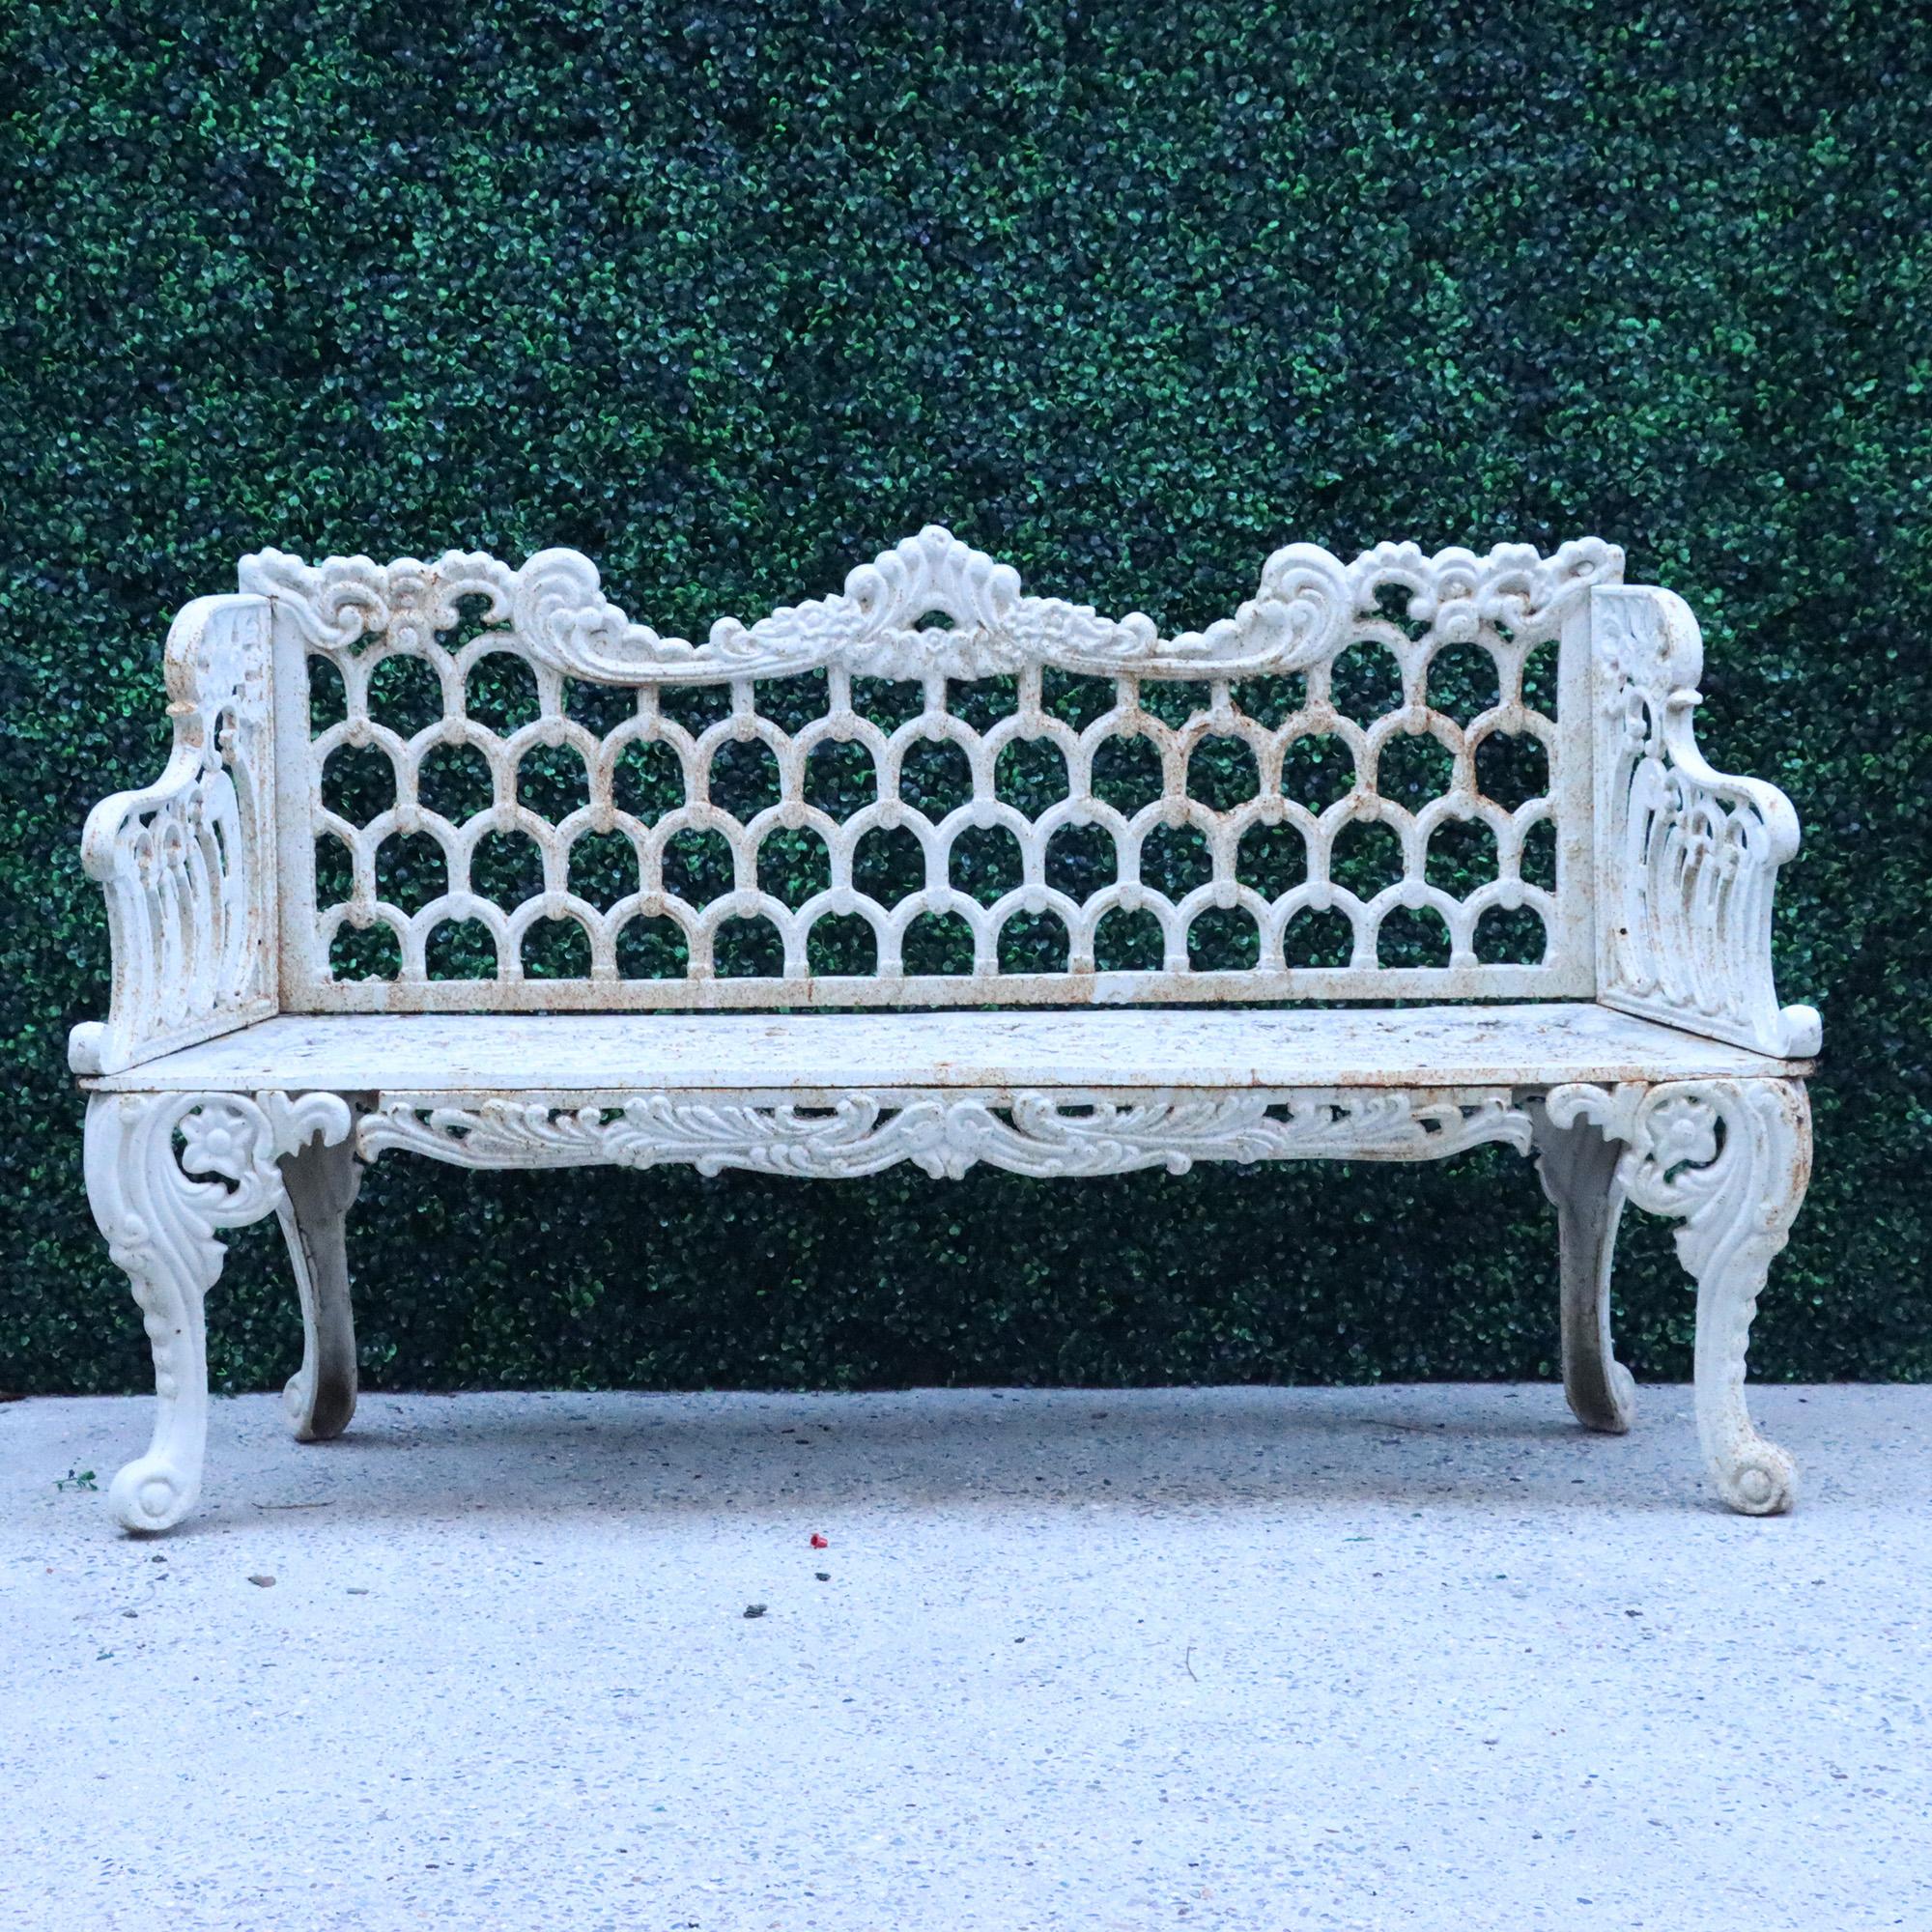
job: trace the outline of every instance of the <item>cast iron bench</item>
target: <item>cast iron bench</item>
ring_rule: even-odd
[[[131,1530],[172,1526],[197,1499],[207,1426],[204,1299],[221,1272],[223,1230],[278,1214],[301,1294],[305,1356],[285,1396],[298,1436],[331,1437],[351,1420],[357,1381],[343,1230],[363,1162],[397,1148],[474,1168],[686,1164],[843,1179],[911,1160],[938,1178],[986,1163],[1040,1178],[1297,1158],[1425,1160],[1492,1141],[1534,1152],[1559,1222],[1563,1381],[1582,1423],[1627,1429],[1634,1384],[1611,1351],[1607,1285],[1623,1201],[1676,1219],[1679,1256],[1696,1282],[1695,1414],[1718,1492],[1750,1514],[1791,1506],[1793,1463],[1753,1430],[1742,1392],[1749,1321],[1807,1182],[1814,1009],[1776,1004],[1769,956],[1773,883],[1799,832],[1777,789],[1713,771],[1692,742],[1700,633],[1676,595],[1621,583],[1622,553],[1599,540],[1475,553],[1386,544],[1347,564],[1306,544],[1271,555],[1253,600],[1199,634],[1023,594],[1015,572],[932,526],[849,574],[842,593],[682,641],[626,618],[579,554],[309,563],[270,550],[242,562],[239,592],[188,604],[165,646],[174,754],[156,785],[106,799],[88,819],[83,861],[107,893],[114,962],[109,1018],[74,1030],[70,1058],[88,1094],[85,1162],[91,1207],[146,1316],[159,1401],[152,1445],[114,1479],[111,1508]]]

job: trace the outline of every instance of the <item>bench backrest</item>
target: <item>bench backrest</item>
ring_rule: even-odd
[[[518,1010],[1586,996],[1592,992],[1589,588],[1621,581],[1622,553],[1597,540],[1475,553],[1386,544],[1350,563],[1300,544],[1268,558],[1254,599],[1205,631],[1162,639],[1153,622],[1023,594],[1016,572],[932,526],[849,574],[842,594],[714,627],[702,644],[662,637],[608,603],[586,558],[553,549],[515,569],[481,554],[392,562],[260,554],[242,562],[241,587],[272,598],[282,1008],[289,1010]]]

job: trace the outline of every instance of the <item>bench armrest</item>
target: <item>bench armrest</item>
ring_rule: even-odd
[[[258,595],[230,595],[196,599],[176,615],[163,658],[174,745],[165,770],[156,784],[105,798],[89,815],[82,837],[82,867],[105,891],[112,953],[112,987],[107,1020],[77,1025],[70,1035],[69,1065],[83,1076],[117,1072],[187,1044],[272,1016],[277,1009],[272,738],[270,705],[270,603]]]
[[[1702,667],[1701,636],[1694,618],[1680,597],[1654,587],[1617,586],[1591,590],[1596,724],[1595,755],[1599,1003],[1770,1055],[1800,1059],[1818,1051],[1822,1024],[1814,1008],[1776,1003],[1771,955],[1773,895],[1778,867],[1800,848],[1798,818],[1786,795],[1768,782],[1717,773],[1695,746],[1692,717]]]

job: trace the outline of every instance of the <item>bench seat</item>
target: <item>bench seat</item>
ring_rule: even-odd
[[[605,1094],[659,1090],[811,1094],[856,1091],[1096,1089],[1104,1091],[1478,1087],[1539,1090],[1566,1083],[1803,1075],[1809,1064],[1771,1058],[1586,1002],[1496,1007],[1174,1010],[902,1011],[890,1013],[687,1014],[282,1015],[93,1082],[96,1091],[328,1092],[382,1094]]]

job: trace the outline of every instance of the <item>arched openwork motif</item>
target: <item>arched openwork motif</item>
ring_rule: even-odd
[[[244,561],[241,582],[276,608],[285,1001],[319,1009],[952,1004],[1589,991],[1587,704],[1562,702],[1563,678],[1585,676],[1588,588],[1619,579],[1621,553],[1596,540],[1476,554],[1386,544],[1348,564],[1310,545],[1270,556],[1254,598],[1208,630],[1163,639],[1151,619],[1023,595],[1016,573],[934,526],[852,572],[840,595],[714,627],[702,644],[660,636],[604,600],[596,568],[573,552],[544,551],[520,568],[455,552],[432,562],[333,558],[313,566],[272,551]],[[459,799],[442,781],[461,765],[471,788]]]

